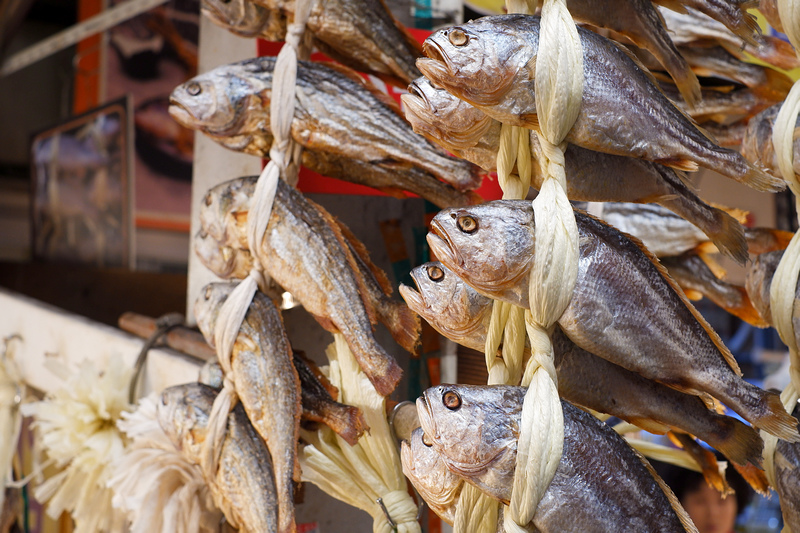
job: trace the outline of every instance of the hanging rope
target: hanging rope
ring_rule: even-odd
[[[776,330],[789,349],[790,359],[790,382],[780,396],[786,410],[791,413],[800,398],[800,354],[792,321],[796,289],[800,272],[800,239],[797,232],[793,237],[774,275],[770,292],[770,302],[772,315]],[[780,110],[773,127],[772,140],[781,174],[795,196],[796,207],[800,208],[800,182],[793,169],[793,151],[795,127],[800,109],[800,85],[796,81]],[[784,31],[797,52],[800,48],[800,0],[777,0],[778,11]],[[764,467],[770,484],[775,487],[774,455],[778,439],[762,432],[765,443],[764,450]]]
[[[274,138],[270,151],[270,161],[260,175],[253,196],[247,222],[247,235],[249,248],[256,251],[263,240],[270,217],[279,179],[283,175],[284,180],[291,185],[296,184],[300,153],[291,137],[291,125],[294,115],[298,57],[307,58],[310,40],[304,39],[306,23],[315,0],[297,0],[294,21],[287,28],[286,40],[275,62],[270,113],[270,125]],[[230,360],[233,346],[245,316],[259,285],[266,286],[266,277],[261,263],[256,260],[248,275],[231,294],[221,308],[214,333],[216,353],[225,376],[222,389],[216,398],[209,416],[208,435],[204,443],[201,465],[207,473],[212,475],[217,471],[219,455],[226,431],[228,414],[238,401]]]

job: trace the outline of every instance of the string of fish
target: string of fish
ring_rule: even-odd
[[[797,232],[793,237],[775,273],[770,290],[770,303],[775,327],[790,353],[790,382],[780,396],[787,412],[791,413],[800,398],[800,348],[797,343],[792,321],[797,283],[800,276],[800,238]],[[800,181],[793,170],[793,147],[795,127],[800,109],[800,83],[795,82],[782,106],[774,124],[772,140],[781,174],[795,196],[796,207],[800,208]],[[800,57],[800,0],[777,0],[778,10],[784,31],[795,49],[795,53]],[[778,439],[761,431],[765,442],[764,451],[764,468],[771,485],[776,488],[776,482],[774,458]]]
[[[247,221],[247,235],[249,248],[255,251],[263,240],[271,213],[278,182],[282,174],[284,180],[293,185],[297,182],[301,147],[295,143],[291,137],[290,130],[295,108],[295,89],[298,57],[308,58],[309,48],[308,41],[303,39],[307,21],[315,0],[297,0],[294,22],[288,26],[285,42],[276,60],[271,105],[270,126],[274,136],[274,141],[270,149],[270,160],[259,177],[254,193]],[[211,478],[217,469],[219,457],[226,431],[228,415],[238,400],[231,364],[231,356],[234,343],[250,304],[259,286],[265,286],[266,280],[261,263],[256,261],[247,276],[231,294],[222,307],[214,332],[217,356],[224,373],[223,388],[217,396],[209,415],[208,436],[204,443],[200,465]]]

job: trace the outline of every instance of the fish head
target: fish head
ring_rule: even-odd
[[[485,342],[485,327],[479,328],[486,325],[492,306],[492,300],[481,295],[440,262],[429,262],[412,269],[411,274],[417,289],[401,284],[400,293],[410,308],[426,320],[438,331],[452,340],[460,342],[477,329],[481,330],[480,338]]]
[[[219,243],[227,245],[234,245],[238,243],[241,247],[247,248],[247,240],[243,230],[245,226],[250,205],[250,199],[254,192],[258,177],[252,176],[234,179],[211,188],[206,194],[201,202],[199,217],[201,229]]]
[[[416,402],[420,423],[427,440],[444,461],[450,470],[462,477],[477,478],[497,464],[512,462],[516,455],[516,445],[519,433],[519,418],[524,397],[524,388],[508,386],[476,386],[443,384],[426,390]]]
[[[747,293],[753,305],[764,320],[768,323],[773,324],[771,312],[770,296],[772,280],[780,262],[784,254],[784,249],[770,252],[759,254],[752,263],[747,271],[745,283]]]
[[[440,211],[433,219],[427,240],[433,252],[440,261],[468,284],[485,294],[490,294],[519,283],[529,272],[534,250],[533,213],[530,203],[525,201],[499,200],[465,208],[450,208]]]
[[[426,437],[422,428],[418,428],[413,431],[410,439],[401,443],[401,459],[403,471],[426,503],[441,517],[449,523],[453,523],[455,516],[455,506],[463,485],[463,481],[448,469],[441,457],[433,449],[430,442],[426,441]]]
[[[519,75],[529,76],[526,68],[533,54],[526,41],[515,32],[505,30],[496,22],[494,17],[484,17],[475,21],[442,29],[432,34],[423,44],[423,53],[428,57],[417,59],[417,66],[422,73],[437,86],[442,87],[459,98],[478,106],[491,106],[497,104],[509,91]]]
[[[206,385],[217,390],[221,389],[223,386],[224,374],[218,359],[210,359],[201,368],[198,377],[198,382]]]
[[[242,279],[247,276],[254,264],[253,258],[249,251],[222,245],[201,229],[194,237],[194,250],[202,264],[222,279]]]
[[[422,77],[409,84],[408,93],[400,96],[404,105],[406,117],[412,125],[414,131],[434,142],[442,145],[449,149],[463,149],[475,146],[493,124],[493,120],[483,112],[464,101],[459,99],[444,89],[435,87],[428,79]]]
[[[214,137],[223,137],[239,133],[241,124],[246,118],[249,101],[257,91],[253,86],[251,78],[245,76],[240,65],[235,64],[217,68],[197,76],[175,88],[170,96],[169,113],[178,123],[188,128],[198,130]]]
[[[248,0],[201,0],[201,12],[216,24],[229,29],[238,35],[246,37],[258,37],[262,29],[267,23],[270,13],[267,9]]]
[[[215,329],[220,310],[222,306],[239,283],[237,282],[216,282],[208,284],[202,288],[199,295],[194,304],[194,311],[197,324],[207,342],[213,347],[215,347]]]
[[[173,444],[180,450],[186,450],[195,448],[203,442],[207,425],[208,416],[216,394],[210,388],[198,383],[190,383],[167,388],[162,392],[160,400],[157,405],[157,417],[159,424]]]

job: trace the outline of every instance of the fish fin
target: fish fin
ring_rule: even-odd
[[[770,486],[763,469],[753,464],[742,465],[734,462],[732,464],[734,468],[756,492],[765,497],[769,496],[770,490]]]
[[[789,442],[800,442],[800,433],[798,433],[798,422],[796,418],[786,412],[781,401],[779,394],[772,391],[766,391],[763,398],[767,402],[768,414],[760,417],[756,426],[760,429]]]
[[[386,187],[376,187],[376,189],[382,192],[391,197],[399,199],[405,199],[409,198],[409,193],[401,188],[388,186]]]
[[[697,254],[700,258],[716,277],[720,279],[724,279],[727,275],[727,271],[710,255],[705,253],[698,252]]]
[[[772,251],[785,250],[793,237],[794,233],[787,231],[763,227],[749,228],[746,232],[751,253],[758,254],[767,253]]]
[[[315,315],[311,313],[314,319],[319,323],[322,328],[331,333],[339,333],[340,331],[330,318],[321,316]]]
[[[748,162],[747,164],[748,168],[747,172],[736,180],[752,188],[757,191],[766,192],[780,192],[786,188],[786,182],[781,178],[772,175],[764,169],[752,164]]]
[[[701,228],[711,239],[722,254],[727,256],[741,265],[745,265],[749,257],[744,229],[737,219],[723,211],[717,208],[712,208],[714,221],[710,224],[704,224]]]
[[[341,246],[351,272],[358,287],[359,295],[371,324],[377,323],[377,315],[375,307],[368,297],[368,291],[365,281],[355,258],[352,246],[348,239],[343,234],[342,229],[343,225],[326,210],[316,203],[308,199],[307,202],[316,208],[322,218],[326,221],[328,226]],[[350,233],[351,237],[356,240],[354,236]]]
[[[713,430],[714,442],[707,442],[735,464],[761,466],[764,442],[756,429],[734,418],[723,415],[720,419],[721,430]],[[720,439],[716,439],[717,435],[722,435]]]
[[[672,490],[663,480],[659,474],[655,470],[647,459],[638,451],[632,448],[633,452],[637,455],[654,479],[667,498],[670,504],[677,516],[681,524],[687,533],[699,533],[696,527],[687,512],[682,506]]]
[[[766,81],[751,88],[752,92],[758,97],[774,102],[780,102],[784,101],[793,84],[792,80],[785,74],[769,67],[764,67],[763,71],[766,77]]]
[[[692,436],[682,432],[671,431],[669,434],[671,440],[685,450],[700,467],[705,481],[722,495],[726,496],[733,494],[733,490],[727,482],[713,453],[699,445],[699,444]]]
[[[736,286],[736,290],[741,294],[741,304],[734,307],[725,307],[726,311],[754,326],[760,328],[765,328],[770,327],[770,324],[763,319],[763,318],[753,305],[745,288],[744,287]]]
[[[688,12],[686,7],[681,0],[655,0],[653,3],[666,8],[677,13],[684,14]]]
[[[697,171],[699,168],[699,164],[686,158],[674,157],[671,158],[660,159],[654,162],[656,162],[674,169],[682,171],[691,172]]]
[[[419,355],[418,349],[420,345],[421,326],[420,317],[409,308],[405,303],[387,299],[378,311],[380,320],[386,325],[395,341],[408,352],[413,355]]]
[[[739,208],[734,207],[730,207],[725,205],[714,202],[707,202],[713,207],[719,209],[725,212],[736,219],[740,224],[746,224],[748,219],[749,211]]]
[[[684,293],[689,300],[693,301],[697,301],[701,300],[704,296],[702,293],[696,290],[688,289],[684,289]]]
[[[363,263],[373,275],[384,293],[390,296],[393,291],[392,287],[385,272],[374,264],[371,260],[369,253],[365,246],[352,232],[344,223],[333,217],[347,243],[352,251],[360,258]]]
[[[377,88],[373,83],[354,70],[346,66],[339,63],[325,62],[324,65],[329,68],[336,71],[356,83],[369,92],[377,99],[405,121],[407,121],[404,114],[396,101],[386,93]],[[375,74],[375,76],[385,82],[399,87],[406,88],[408,84],[398,85],[395,78],[389,74],[383,75]]]

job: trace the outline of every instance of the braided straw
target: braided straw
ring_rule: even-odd
[[[771,311],[776,330],[789,349],[790,357],[790,382],[780,396],[786,410],[791,413],[800,398],[800,354],[792,321],[796,289],[800,272],[800,239],[797,232],[787,248],[773,278],[770,293]],[[793,150],[795,126],[800,108],[800,85],[796,81],[780,110],[773,127],[772,140],[781,174],[795,196],[796,207],[800,207],[800,182],[793,170]],[[780,18],[785,32],[797,53],[800,48],[800,0],[778,0],[777,5]],[[764,451],[764,468],[771,486],[776,487],[774,456],[778,439],[761,431],[765,442]]]
[[[510,505],[504,514],[505,531],[521,531],[534,517],[538,504],[556,472],[563,449],[564,425],[553,358],[553,348],[549,336],[553,326],[569,304],[577,277],[578,257],[578,233],[573,211],[567,197],[563,141],[579,114],[583,89],[583,54],[577,30],[564,0],[546,0],[543,5],[535,74],[536,103],[541,133],[537,133],[545,157],[541,163],[545,177],[538,196],[533,202],[535,230],[535,259],[531,272],[529,290],[530,312],[524,316],[531,347],[531,353],[521,384],[528,387],[523,405],[515,473]]]
[[[270,150],[270,160],[260,176],[255,189],[247,222],[247,240],[251,250],[257,250],[264,237],[270,217],[279,179],[282,173],[287,183],[294,184],[297,180],[298,164],[300,152],[296,149],[290,130],[295,108],[295,88],[298,56],[306,57],[308,41],[303,39],[307,20],[314,0],[298,0],[294,22],[288,26],[286,41],[277,58],[274,69],[270,124],[275,139]],[[209,415],[208,434],[203,446],[201,465],[207,475],[213,478],[217,470],[219,455],[226,431],[228,415],[238,400],[231,365],[232,350],[237,336],[250,304],[259,286],[265,286],[266,279],[260,262],[256,261],[248,275],[232,292],[221,308],[214,333],[215,345],[218,359],[225,375],[223,388],[216,398]]]

